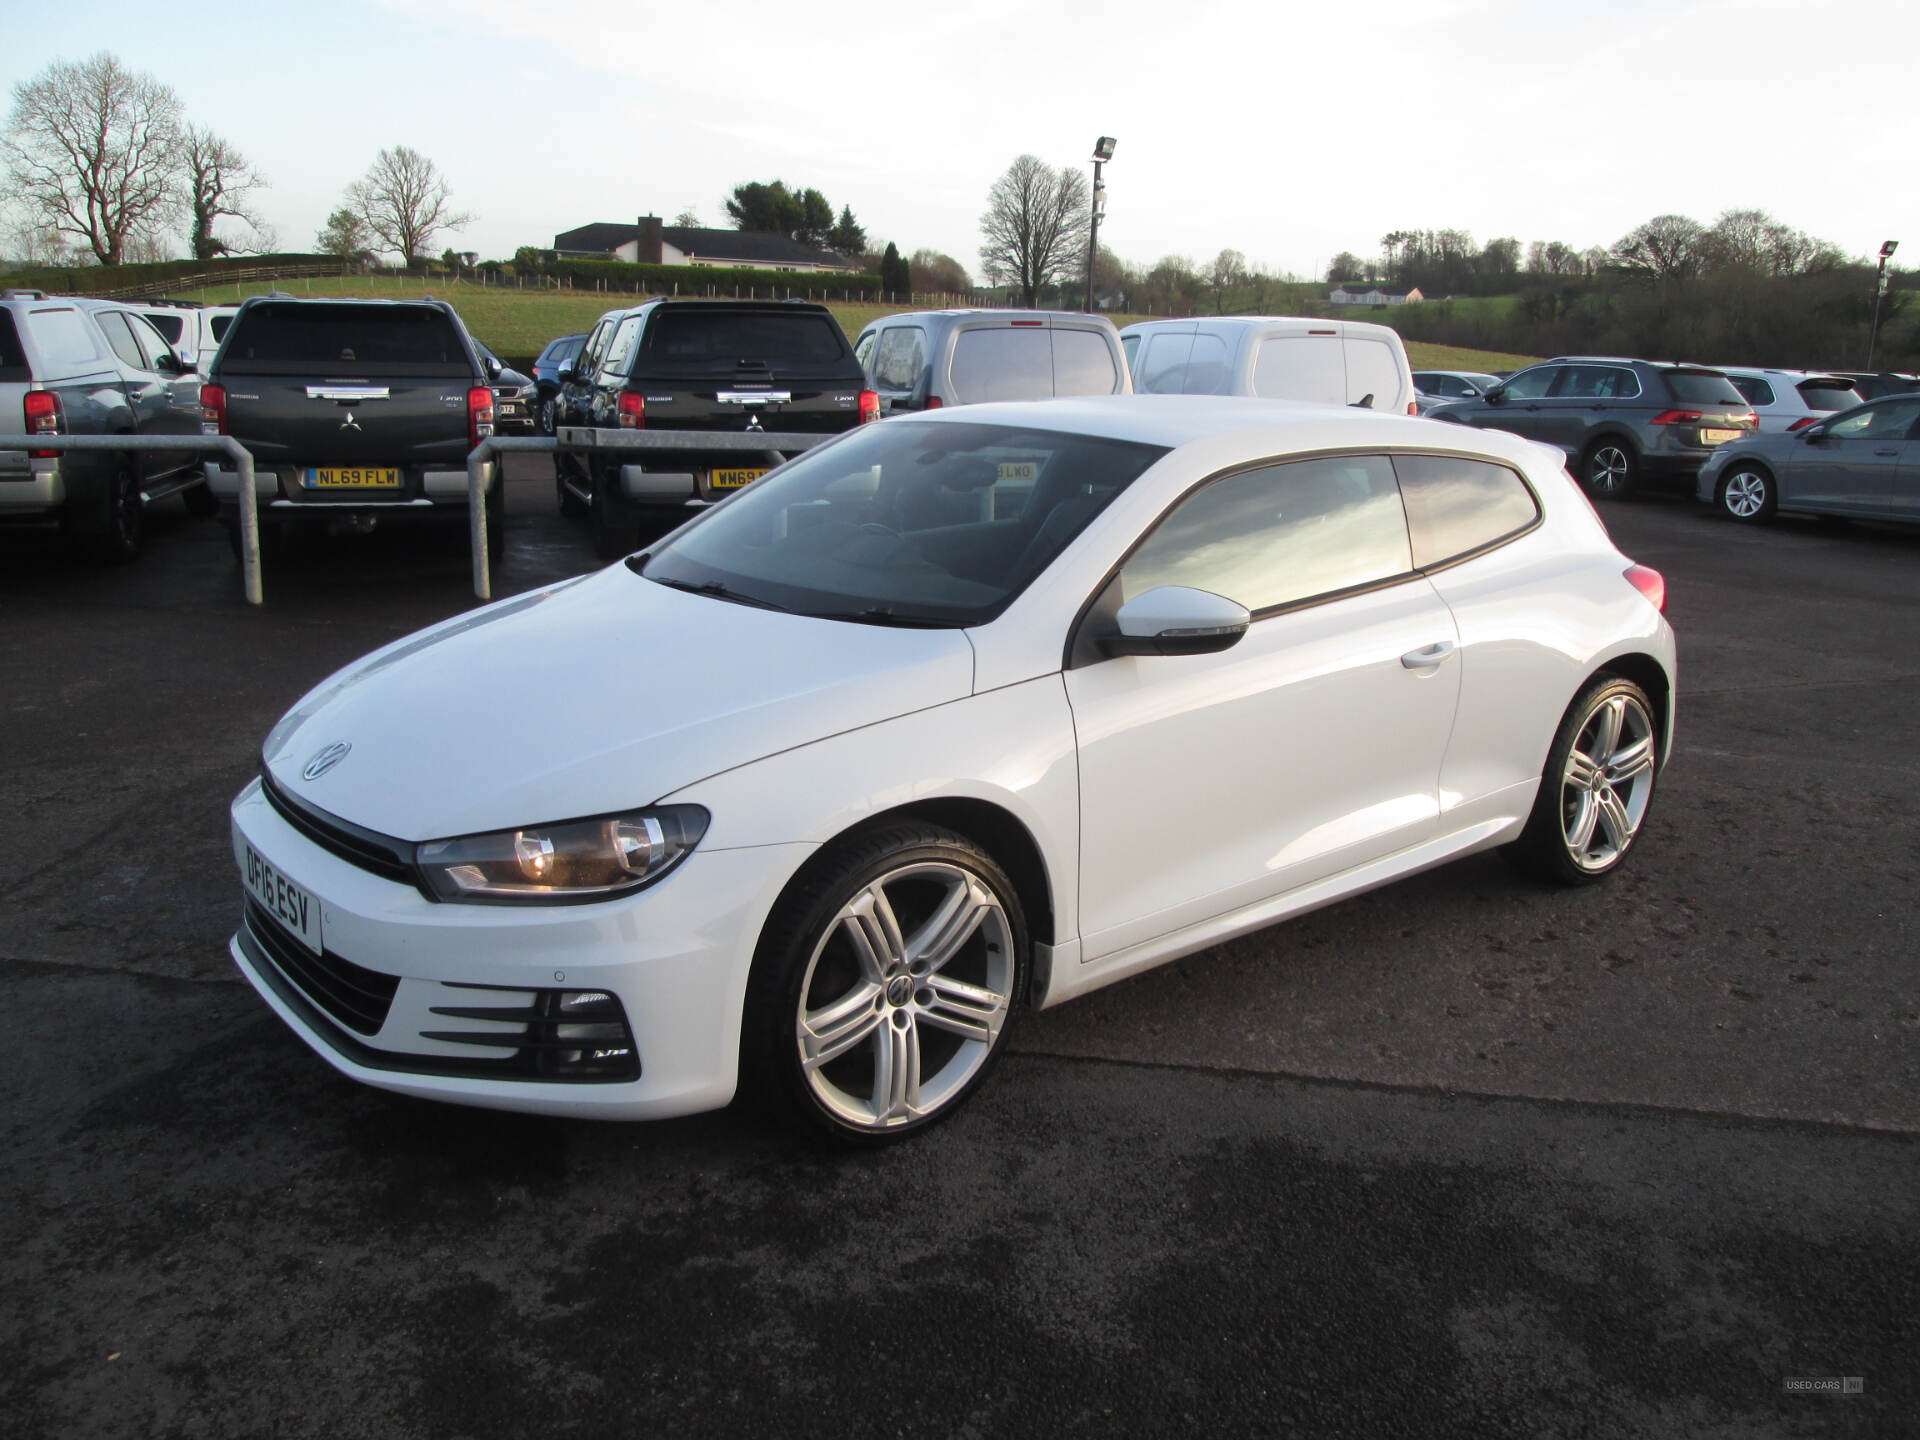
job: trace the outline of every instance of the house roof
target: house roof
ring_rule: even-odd
[[[1350,293],[1377,293],[1389,296],[1403,296],[1411,294],[1414,287],[1393,287],[1362,281],[1346,281],[1332,287]]]
[[[779,234],[721,229],[667,226],[660,231],[663,242],[691,256],[707,259],[739,260],[756,264],[806,264],[845,267],[850,262],[833,252],[802,243]],[[638,238],[639,225],[601,222],[586,225],[555,235],[555,250],[606,254]]]

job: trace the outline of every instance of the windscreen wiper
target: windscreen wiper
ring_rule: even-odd
[[[813,611],[799,612],[815,618],[900,628],[928,628],[932,629],[961,628],[957,622],[937,619],[899,615],[889,606],[870,606],[859,611],[819,612]]]
[[[694,583],[647,576],[656,583],[689,593],[714,597],[733,603],[785,613],[792,613],[785,606],[735,590],[718,581]]]

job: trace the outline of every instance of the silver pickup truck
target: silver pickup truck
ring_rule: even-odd
[[[142,316],[115,302],[46,295],[38,290],[0,290],[0,433],[100,435],[199,434],[200,378]],[[90,558],[114,564],[133,559],[143,546],[145,505],[181,492],[190,510],[209,514],[213,499],[205,488],[198,456],[149,452],[65,454],[0,450],[0,525],[57,523],[71,545]]]

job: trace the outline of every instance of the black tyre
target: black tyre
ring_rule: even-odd
[[[1773,476],[1759,465],[1747,463],[1734,466],[1720,482],[1717,495],[1718,508],[1723,515],[1740,523],[1760,524],[1772,521],[1777,511],[1777,489]]]
[[[1624,679],[1602,675],[1589,682],[1566,712],[1549,752],[1532,812],[1519,838],[1503,851],[1518,867],[1539,878],[1561,884],[1593,884],[1618,868],[1632,851],[1650,807],[1659,763],[1660,733],[1653,704],[1640,687]]]
[[[1615,500],[1626,498],[1635,492],[1639,479],[1639,459],[1632,445],[1619,437],[1609,436],[1593,442],[1584,453],[1581,462],[1581,479],[1588,491],[1596,497]]]
[[[1004,1048],[1006,1030],[1026,985],[1029,943],[1024,915],[1013,885],[993,857],[968,838],[938,826],[909,822],[882,826],[838,840],[814,859],[778,903],[757,946],[743,1020],[742,1070],[749,1092],[843,1143],[866,1146],[901,1139],[949,1115],[975,1091]]]
[[[639,545],[639,521],[633,510],[617,492],[617,478],[611,468],[596,461],[590,461],[591,507],[595,552],[603,560],[617,560],[633,552]]]
[[[69,542],[81,557],[98,564],[125,564],[138,557],[144,541],[144,504],[136,468],[130,456],[115,455],[105,488],[90,504],[69,509],[61,518]]]

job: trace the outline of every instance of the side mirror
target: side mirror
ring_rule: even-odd
[[[1462,397],[1468,399],[1480,397],[1480,392],[1473,387],[1464,387]]]
[[[1487,390],[1482,398],[1489,404],[1494,405],[1504,403],[1507,393],[1505,387],[1495,387]]]
[[[503,363],[496,357],[490,355],[485,358],[485,368],[489,378],[497,380],[503,371]]]
[[[183,373],[188,368],[178,354],[168,351],[158,357],[155,363],[155,369],[157,373],[177,376]]]
[[[1806,428],[1802,433],[1804,440],[1811,442],[1825,438],[1828,428],[1825,422],[1820,422]]]
[[[570,383],[575,377],[575,367],[571,362],[561,364],[556,371],[556,381],[561,384]]]
[[[1119,633],[1104,640],[1103,647],[1107,655],[1152,655],[1168,656],[1218,653],[1234,646],[1247,631],[1251,618],[1246,608],[1220,595],[1190,587],[1164,586],[1151,589],[1121,606],[1116,616]]]

